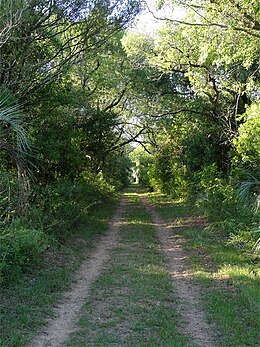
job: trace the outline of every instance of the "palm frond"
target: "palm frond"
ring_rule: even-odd
[[[16,214],[22,213],[25,209],[27,205],[29,183],[28,178],[28,162],[27,157],[30,150],[30,145],[26,128],[26,125],[23,120],[23,115],[20,109],[19,105],[15,104],[12,100],[11,94],[6,89],[0,89],[0,149],[5,150],[15,166],[17,170],[16,183],[15,190],[5,196],[4,192],[6,189],[2,191],[1,196],[2,206],[0,205],[2,213],[1,214],[1,219],[5,218],[8,221]],[[6,188],[10,191],[11,181],[6,181]],[[12,214],[8,213],[12,210]]]
[[[19,108],[19,105],[11,105],[9,100],[7,96],[1,97],[1,90],[0,93],[0,142],[6,134],[5,127],[10,125],[10,130],[16,134],[16,146],[17,150],[22,154],[28,152],[30,148],[26,127],[23,121],[23,117],[22,113]]]
[[[256,179],[257,178],[252,177],[252,180],[244,181],[241,184],[238,191],[239,202],[241,203],[245,203],[249,204],[253,201],[255,205],[255,210],[256,212],[259,208],[260,204],[260,180]]]

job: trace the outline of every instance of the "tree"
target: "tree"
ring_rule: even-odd
[[[258,101],[249,107],[243,116],[244,120],[242,124],[238,127],[238,133],[236,137],[233,141],[235,148],[237,152],[237,160],[249,167],[254,171],[258,170],[260,166],[260,112],[260,102]]]
[[[82,57],[105,44],[112,36],[126,25],[138,11],[139,5],[137,1],[117,2],[96,0],[91,2],[67,0],[63,1],[36,0],[27,2],[22,12],[19,24],[14,27],[12,33],[12,40],[7,39],[1,47],[0,64],[0,83],[5,85],[21,98],[26,99],[38,90],[63,76],[74,65],[81,61]]]
[[[115,110],[116,106],[125,102],[125,87],[120,88],[119,92],[116,84],[122,83],[119,77],[114,78],[112,70],[117,62],[121,63],[118,52],[113,62],[112,55],[118,43],[114,42],[114,38],[122,29],[126,27],[139,10],[139,1],[105,1],[97,0],[90,2],[69,0],[58,1],[36,0],[38,1],[16,2],[16,7],[20,14],[19,21],[13,26],[12,35],[7,36],[0,48],[0,85],[7,87],[22,103],[27,115],[27,120],[30,124],[30,135],[37,148],[38,154],[36,177],[45,181],[54,180],[61,176],[78,177],[85,167],[92,167],[94,171],[98,172],[107,155],[121,146],[130,139],[123,136],[123,129],[126,124],[126,120],[122,121]],[[11,0],[3,7],[7,18],[8,3],[12,7]],[[102,74],[109,74],[114,79],[103,78]]]
[[[222,164],[222,169],[228,169],[230,165],[228,157],[232,144],[232,140],[237,133],[241,118],[237,117],[245,112],[246,106],[251,104],[258,94],[257,89],[259,82],[259,49],[258,26],[259,14],[257,3],[253,2],[253,7],[248,7],[249,3],[245,0],[241,4],[233,1],[205,1],[199,2],[193,1],[175,2],[160,1],[161,5],[165,3],[182,4],[186,9],[186,17],[181,20],[177,20],[170,16],[166,18],[159,18],[165,22],[164,27],[157,32],[149,35],[132,31],[128,32],[124,39],[124,45],[128,54],[139,67],[147,65],[161,71],[161,76],[168,75],[175,85],[175,94],[172,87],[172,94],[186,95],[182,100],[183,107],[174,108],[169,114],[177,114],[183,111],[195,114],[196,109],[190,105],[196,105],[196,100],[199,96],[202,107],[197,110],[197,116],[208,118],[219,132],[217,144],[222,147],[221,155],[227,157],[220,162],[226,162],[226,167]],[[188,80],[186,84],[175,83],[178,75],[182,81]],[[166,10],[170,14],[170,7]]]

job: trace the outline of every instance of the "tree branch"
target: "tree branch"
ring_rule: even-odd
[[[107,153],[109,153],[128,144],[131,142],[136,141],[136,140],[146,129],[147,128],[142,128],[138,133],[129,139],[126,140],[118,144],[113,146],[109,149],[108,148]]]
[[[126,91],[126,89],[124,89],[120,94],[118,98],[116,98],[106,107],[101,111],[106,112],[119,104],[123,97]]]
[[[201,114],[201,112],[200,111],[196,111],[191,109],[179,109],[181,110],[173,111],[171,113],[171,111],[163,113],[164,114],[152,115],[148,115],[149,117],[156,118],[160,118],[170,115],[174,115],[184,112],[194,113],[197,114]]]

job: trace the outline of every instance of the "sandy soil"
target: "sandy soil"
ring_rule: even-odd
[[[174,229],[170,227],[160,218],[158,214],[152,206],[143,196],[142,201],[146,209],[151,213],[153,221],[157,229],[157,230],[162,252],[166,255],[166,265],[171,277],[175,294],[179,300],[178,305],[179,314],[182,319],[179,328],[180,332],[189,337],[197,346],[204,347],[216,347],[215,341],[218,340],[213,328],[207,324],[205,314],[203,310],[200,306],[200,298],[202,294],[198,286],[191,282],[187,262],[188,256],[187,252],[184,248],[185,240],[180,238],[174,234]]]
[[[27,347],[59,347],[64,345],[70,335],[75,329],[77,324],[79,312],[85,301],[89,293],[92,283],[98,278],[109,259],[111,251],[117,244],[119,229],[121,221],[121,216],[124,210],[125,201],[122,199],[112,220],[111,220],[108,232],[103,236],[89,259],[83,262],[75,278],[76,283],[69,292],[65,293],[60,305],[56,308],[55,313],[56,318],[50,319],[42,330]]]

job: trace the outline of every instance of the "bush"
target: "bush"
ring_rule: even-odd
[[[225,231],[225,232],[229,237],[229,242],[236,244],[240,247],[250,247],[251,249],[256,242],[260,231],[257,232],[257,213],[252,209],[252,205],[250,203],[251,199],[241,199],[241,192],[244,193],[245,189],[243,183],[241,186],[244,190],[238,189],[238,179],[234,176],[224,177],[222,173],[218,171],[215,164],[213,164],[204,168],[201,172],[197,174],[199,196],[198,203],[203,209],[205,211],[211,222],[213,222],[212,226]]]
[[[52,241],[51,238],[41,231],[24,227],[19,219],[0,231],[0,283],[16,278],[28,266],[39,262],[44,252],[49,246]]]
[[[0,230],[0,273],[2,282],[16,278],[28,267],[39,262],[45,250],[51,245],[55,245],[58,239],[62,240],[72,233],[74,230],[82,224],[86,225],[90,217],[90,212],[92,207],[109,198],[110,199],[115,196],[114,189],[106,182],[101,174],[94,177],[87,176],[77,181],[61,181],[42,187],[38,187],[27,211],[26,214],[21,217]]]
[[[66,235],[72,232],[76,228],[83,224],[87,224],[90,213],[92,207],[107,199],[111,199],[115,194],[114,190],[104,179],[102,175],[99,175],[94,178],[89,176],[73,182],[63,180],[38,189],[27,213],[26,218],[26,223],[32,227],[54,235],[60,238],[66,237]]]
[[[238,131],[238,135],[233,141],[233,145],[234,143],[236,149],[238,158],[235,159],[240,160],[245,164],[249,166],[254,167],[259,169],[260,163],[260,140],[259,142],[260,134],[260,101],[256,101],[258,102],[253,103],[242,116],[242,118],[244,121],[239,127]]]

